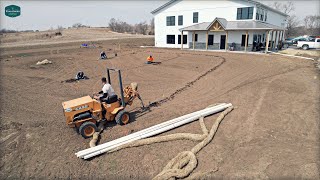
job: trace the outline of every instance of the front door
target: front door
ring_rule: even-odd
[[[226,37],[226,35],[221,35],[220,44],[220,49],[225,49]]]

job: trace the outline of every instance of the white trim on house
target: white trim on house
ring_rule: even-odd
[[[256,5],[260,5],[259,6],[275,12],[279,14],[281,14],[285,16],[290,16],[280,11],[270,7],[262,3],[252,0],[242,0],[245,1],[250,2]],[[181,0],[170,0],[170,1],[159,7],[152,11],[150,12],[153,14],[160,13],[158,12],[165,8],[169,6],[175,2],[179,1]]]
[[[246,34],[247,43],[246,47],[240,46],[239,50],[247,50],[255,43],[253,37],[263,39],[258,41],[259,43],[265,41],[268,37],[271,43],[271,47],[272,49],[282,40],[285,29],[285,22],[287,15],[264,5],[255,1],[247,0],[205,1],[175,0],[171,0],[158,8],[151,12],[154,16],[155,22],[155,47],[182,48],[191,48],[220,49],[225,46],[225,50],[232,44],[243,45],[243,35]],[[223,29],[215,30],[209,29],[216,20]],[[179,15],[183,17],[183,24],[178,24]],[[187,43],[183,45],[183,36],[187,36]],[[195,12],[197,12],[197,22],[193,22]],[[193,37],[197,34],[198,40],[197,42],[193,41]],[[208,41],[215,44],[208,47]],[[209,40],[208,37],[212,38],[213,34],[214,39]],[[265,43],[267,45],[269,41]]]

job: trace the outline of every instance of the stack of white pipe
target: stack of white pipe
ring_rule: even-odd
[[[103,144],[90,148],[75,153],[79,158],[88,159],[98,155],[109,151],[124,144],[125,144],[141,139],[153,136],[164,132],[199,119],[200,117],[204,117],[224,110],[232,105],[231,103],[227,104],[223,103],[218,105],[211,107],[206,108],[202,110],[198,111],[179,117],[165,122],[148,128],[131,134],[112,141]]]

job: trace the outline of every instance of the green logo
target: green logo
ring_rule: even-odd
[[[21,8],[19,6],[13,5],[8,5],[10,6],[6,6],[5,9],[5,15],[9,17],[15,17],[20,16],[21,12]]]

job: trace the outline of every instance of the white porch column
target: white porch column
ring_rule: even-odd
[[[279,47],[278,46],[278,31],[274,31],[276,32],[275,35],[275,48]]]
[[[274,32],[275,31],[271,30],[271,38],[270,39],[271,43],[270,48],[272,52],[273,48],[273,44],[274,45],[273,41],[274,35],[273,37]]]
[[[183,48],[183,31],[181,31],[181,51]]]
[[[270,31],[267,31],[266,34],[266,42],[265,53],[269,52],[268,51],[269,43],[269,39]]]
[[[193,51],[195,48],[195,31],[193,31],[193,39],[192,37],[193,43]]]
[[[245,51],[247,51],[248,37],[248,31],[246,31],[245,44]]]
[[[206,50],[208,50],[208,31],[206,31]]]
[[[281,41],[282,43],[281,38],[281,31],[279,31],[278,40],[278,45]],[[279,49],[278,48],[278,50],[279,50]]]
[[[226,38],[225,49],[227,52],[228,46],[228,31],[226,31]]]

